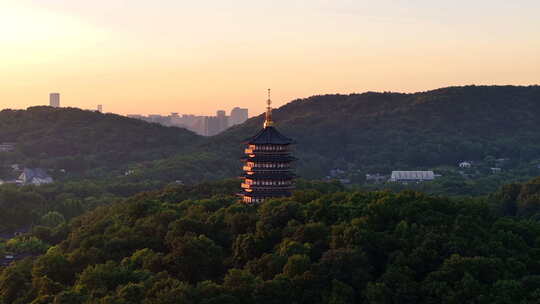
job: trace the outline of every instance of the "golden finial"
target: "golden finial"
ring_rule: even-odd
[[[267,105],[267,109],[265,117],[264,128],[268,127],[273,125],[272,115],[271,100],[271,91],[272,90],[268,89],[268,96]]]

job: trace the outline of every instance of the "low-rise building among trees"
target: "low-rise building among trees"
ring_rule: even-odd
[[[388,177],[387,175],[379,174],[380,173],[376,173],[374,174],[366,174],[366,182],[369,183],[382,183],[386,181],[387,181]]]
[[[503,170],[499,167],[493,167],[491,168],[490,169],[492,174],[496,174],[501,172]]]
[[[400,182],[404,183],[411,182],[418,182],[431,181],[435,180],[435,175],[433,171],[392,171],[391,177],[390,180],[392,182]]]
[[[25,168],[21,174],[18,179],[19,183],[26,185],[30,184],[35,185],[48,184],[53,182],[53,178],[47,174],[45,170],[40,168],[35,168],[33,169]]]
[[[461,162],[457,165],[461,168],[465,169],[470,168],[472,167],[472,163],[467,161],[462,161],[464,162]]]
[[[15,150],[16,144],[11,142],[3,142],[5,143],[0,143],[0,152],[11,152]]]

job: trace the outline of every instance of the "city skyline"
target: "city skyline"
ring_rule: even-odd
[[[169,115],[149,114],[151,115],[129,114],[125,115],[130,118],[137,119],[153,123],[157,123],[166,126],[172,126],[185,128],[200,135],[207,136],[212,136],[220,133],[233,126],[244,123],[249,117],[249,110],[245,108],[234,107],[228,116],[224,110],[217,110],[214,115],[198,115],[174,112]]]
[[[63,107],[71,107],[78,108],[84,110],[89,110],[93,111],[104,112],[103,107],[104,109],[104,104],[98,104],[93,108],[83,108],[69,104],[61,103],[60,100],[62,94],[57,92],[53,92],[48,94],[48,98],[47,102],[36,104],[30,105],[27,107],[42,106],[48,106],[60,108]],[[112,113],[125,116],[156,116],[154,115],[163,116],[167,116],[177,114],[183,115],[202,116],[212,116],[212,114],[201,114],[197,113],[183,112],[175,111],[167,113],[163,113],[152,111],[145,113],[121,113],[105,111],[107,113]],[[246,119],[242,118],[236,118],[232,125],[238,124],[238,119],[244,122],[247,118],[259,115],[260,114],[252,114],[252,116],[248,116],[249,108],[241,108],[237,106],[233,106],[230,111],[232,117],[237,110],[242,110],[242,113],[236,115],[243,115],[243,111],[245,110]],[[6,107],[0,109],[0,110],[7,109],[11,109],[15,110],[20,109],[27,109],[23,108]],[[225,112],[225,110],[219,109],[219,105],[217,110],[213,110],[214,114],[221,111]]]
[[[150,114],[182,111],[203,115],[210,115],[217,106],[229,109],[235,106],[250,108],[252,113],[264,113],[264,89],[274,87],[274,106],[278,107],[295,99],[321,94],[381,91],[413,92],[457,85],[510,84],[529,85],[538,83],[540,40],[536,32],[540,25],[536,14],[540,9],[540,3],[532,0],[513,1],[471,1],[436,2],[424,0],[401,2],[386,0],[374,2],[341,0],[337,1],[313,0],[258,2],[244,0],[224,1],[154,1],[98,0],[94,1],[66,0],[22,0],[18,1],[0,1],[0,68],[8,76],[0,84],[0,107],[5,108],[24,108],[45,102],[42,97],[53,91],[61,92],[66,105],[83,108],[94,108],[97,103],[106,104],[108,111],[121,114],[136,113]]]

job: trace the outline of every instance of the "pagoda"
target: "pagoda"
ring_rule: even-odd
[[[270,89],[268,89],[267,112],[266,110],[264,126],[256,135],[246,141],[245,157],[241,159],[244,163],[242,180],[243,179],[241,196],[244,203],[249,204],[253,204],[260,203],[269,198],[285,197],[290,196],[293,188],[295,175],[292,171],[292,162],[296,159],[291,154],[291,146],[295,141],[283,135],[274,127],[274,123],[272,119],[272,113],[270,93]]]

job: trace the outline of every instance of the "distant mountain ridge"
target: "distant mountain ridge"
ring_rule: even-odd
[[[444,88],[418,93],[376,93],[319,95],[293,101],[273,111],[276,126],[282,133],[295,140],[299,175],[306,178],[322,178],[333,168],[344,169],[361,177],[366,173],[428,168],[441,165],[453,165],[462,160],[479,160],[491,156],[497,158],[518,158],[522,160],[540,159],[540,86],[465,86]],[[262,114],[213,137],[204,138],[181,128],[169,128],[115,115],[65,108],[34,107],[24,111],[3,110],[0,114],[0,141],[15,141],[19,143],[20,158],[39,161],[41,167],[70,167],[74,170],[108,171],[110,167],[134,169],[132,179],[180,180],[189,183],[238,176],[241,166],[239,159],[243,150],[242,142],[260,130],[264,119]]]
[[[165,127],[157,124],[152,124],[118,115],[87,111],[74,108],[56,108],[42,106],[29,108],[26,110],[4,110],[0,112],[0,142],[16,142],[16,151],[4,157],[4,162],[22,162],[35,167],[66,169],[71,172],[80,172],[102,168],[106,171],[111,168],[121,168],[132,162],[146,161],[167,157],[179,152],[190,143],[197,142],[201,137],[185,129]]]
[[[295,100],[273,111],[276,126],[281,132],[297,141],[297,156],[300,160],[299,169],[300,176],[321,178],[332,168],[350,168],[356,172],[386,172],[399,169],[425,168],[440,165],[454,165],[461,160],[479,160],[488,156],[499,157],[518,157],[524,160],[540,158],[540,125],[537,120],[540,115],[540,86],[467,86],[445,88],[419,93],[369,93],[344,95],[323,95]],[[231,170],[226,175],[233,176],[239,164],[236,160],[242,150],[241,142],[258,131],[262,126],[264,115],[260,115],[204,141],[199,145],[198,150],[217,154],[223,163],[222,170]],[[167,163],[174,169],[174,161]]]

